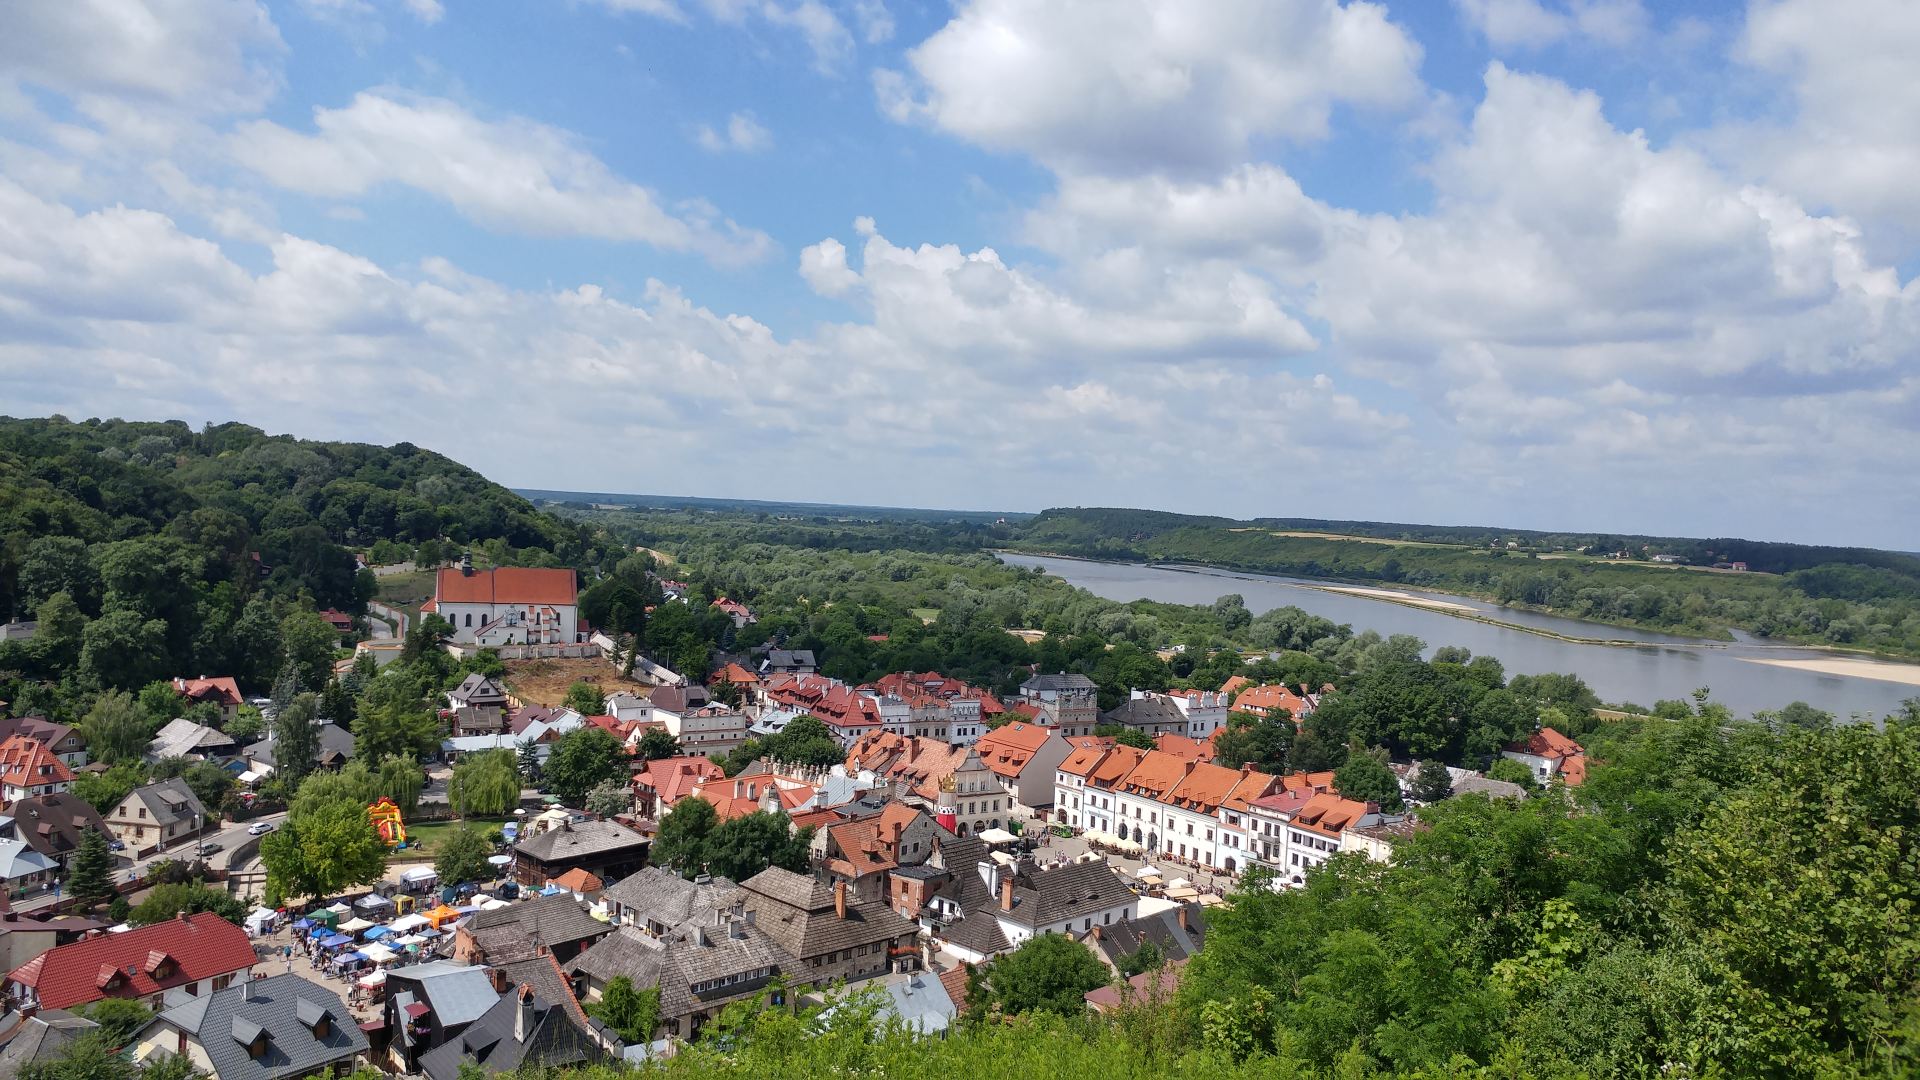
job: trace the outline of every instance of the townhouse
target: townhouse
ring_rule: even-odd
[[[1057,771],[1056,810],[1067,825],[1140,845],[1151,858],[1166,858],[1235,874],[1257,859],[1254,803],[1281,786],[1281,779],[1245,766],[1235,769],[1163,751],[1117,746],[1107,749],[1087,747],[1070,754]]]
[[[1253,800],[1252,821],[1256,836],[1257,860],[1272,869],[1284,885],[1303,885],[1307,874],[1344,850],[1356,850],[1358,842],[1349,847],[1347,832],[1399,820],[1382,815],[1377,804],[1345,799],[1333,791],[1298,787]]]
[[[1584,748],[1577,742],[1555,729],[1542,727],[1533,732],[1528,739],[1503,748],[1502,756],[1526,766],[1532,772],[1536,782],[1545,785],[1558,778],[1570,787],[1580,785],[1585,779],[1587,765]]]
[[[1096,686],[1089,677],[1078,674],[1059,673],[1034,676],[1021,685],[1017,709],[1041,723],[1058,729],[1067,738],[1090,736],[1101,722]]]
[[[1071,747],[1056,729],[1016,720],[1004,725],[979,738],[974,747],[982,762],[997,776],[1015,804],[1031,813],[1044,812],[1055,804],[1057,770],[1071,752]]]
[[[843,768],[848,777],[868,777],[889,783],[896,798],[931,809],[939,824],[959,836],[977,835],[982,829],[1003,828],[1010,819],[1014,801],[999,777],[982,759],[976,747],[954,746],[930,739],[905,737],[881,730],[866,736],[852,747]]]

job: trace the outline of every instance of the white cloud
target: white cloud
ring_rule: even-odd
[[[802,0],[789,8],[773,0],[768,0],[761,8],[762,15],[771,23],[797,30],[813,54],[815,68],[825,74],[835,73],[852,54],[854,47],[852,35],[836,15],[818,0]]]
[[[1556,7],[1539,0],[1454,0],[1464,19],[1497,49],[1539,48],[1581,35],[1610,46],[1624,46],[1645,35],[1650,19],[1640,0],[1570,0]]]
[[[159,106],[195,112],[244,112],[259,109],[278,87],[277,59],[284,47],[266,9],[254,0],[62,0],[52,3],[0,4],[0,75],[60,92],[82,104],[100,97],[124,97]]]
[[[863,41],[870,45],[881,44],[891,39],[895,31],[895,24],[891,14],[883,0],[853,0],[852,8],[855,19],[860,28]]]
[[[716,153],[727,152],[755,153],[766,149],[772,145],[772,134],[754,119],[751,113],[735,112],[729,118],[724,131],[717,131],[709,125],[700,125],[695,132],[695,140],[705,150]]]
[[[644,242],[663,249],[694,251],[723,264],[751,262],[768,256],[775,245],[764,233],[742,227],[699,204],[683,204],[670,213],[652,191],[621,178],[567,132],[523,119],[483,120],[453,102],[429,98],[402,100],[376,92],[364,92],[342,109],[315,108],[315,133],[302,134],[265,120],[241,124],[230,141],[236,159],[283,188],[331,199],[356,197],[388,183],[406,185],[446,201],[462,214],[488,227],[540,235],[565,235]]]
[[[1245,159],[1250,143],[1265,136],[1310,140],[1325,135],[1336,105],[1399,110],[1417,104],[1425,91],[1418,75],[1421,47],[1376,4],[1327,0],[1233,0],[1203,5],[1160,0],[1077,0],[1052,5],[1016,0],[964,0],[951,22],[908,53],[913,75],[882,70],[874,80],[882,108],[897,121],[918,120],[988,148],[1022,152],[1055,167],[1087,172],[1212,171]]]
[[[956,245],[895,246],[864,220],[858,226],[866,235],[858,271],[851,269],[845,248],[835,239],[825,240],[802,253],[802,275],[822,295],[862,298],[872,314],[872,328],[896,342],[920,350],[969,355],[975,364],[1085,357],[1085,361],[1248,358],[1269,360],[1313,350],[1314,337],[1282,308],[1262,279],[1224,266],[1195,266],[1163,270],[1123,261],[1087,270],[1087,288],[1072,294],[1004,261],[991,247],[964,254]]]
[[[1920,79],[1914,78],[1915,57],[1920,55],[1920,7],[1902,0],[1862,0],[1841,4],[1802,0],[1754,0],[1738,55],[1761,71],[1785,80],[1798,111],[1789,124],[1728,124],[1702,138],[1725,156],[1767,176],[1772,183],[1820,206],[1891,228],[1888,244],[1909,244],[1920,237],[1920,199],[1914,198],[1914,178],[1920,174]]]
[[[403,7],[418,20],[429,25],[439,22],[444,16],[445,10],[440,0],[402,0]]]

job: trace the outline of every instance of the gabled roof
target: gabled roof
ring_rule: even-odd
[[[394,982],[409,983],[442,1029],[472,1022],[493,1006],[497,997],[485,968],[440,960],[389,970],[389,993],[395,993]]]
[[[898,865],[900,853],[895,842],[896,829],[903,830],[925,816],[924,811],[898,803],[888,803],[881,813],[828,827],[830,868],[847,876],[856,878],[893,869]]]
[[[15,801],[7,812],[14,819],[15,835],[41,854],[58,859],[76,850],[85,831],[91,828],[109,838],[112,834],[101,816],[90,804],[69,792],[59,792]]]
[[[1087,783],[1105,789],[1111,789],[1119,785],[1147,757],[1147,752],[1131,746],[1114,745],[1089,773]]]
[[[1270,712],[1275,709],[1286,709],[1294,719],[1298,720],[1311,710],[1310,704],[1292,689],[1284,685],[1273,684],[1248,687],[1234,699],[1234,709],[1241,710]]]
[[[527,984],[496,996],[486,1011],[464,1031],[421,1056],[420,1070],[432,1080],[455,1080],[463,1064],[474,1063],[490,1076],[512,1073],[524,1066],[563,1066],[604,1059],[605,1051],[572,1019],[564,1005],[548,1000]]]
[[[1140,728],[1169,726],[1184,729],[1188,722],[1186,715],[1170,699],[1157,695],[1149,695],[1130,699],[1103,715],[1105,722]]]
[[[0,782],[23,788],[35,786],[71,782],[72,774],[67,765],[39,740],[23,733],[13,735],[0,742]]]
[[[1204,943],[1206,929],[1205,906],[1193,903],[1119,921],[1084,932],[1080,938],[1113,965],[1139,951],[1148,942],[1153,943],[1166,962],[1181,962],[1197,953]]]
[[[1584,747],[1556,729],[1542,727],[1533,732],[1526,740],[1505,747],[1508,752],[1522,753],[1551,760],[1560,760],[1570,757],[1584,754]]]
[[[1098,765],[1108,752],[1108,747],[1096,746],[1078,746],[1062,762],[1058,768],[1059,772],[1075,776],[1085,777]]]
[[[1250,770],[1237,770],[1210,763],[1195,762],[1188,773],[1168,791],[1163,801],[1180,808],[1203,814],[1215,814],[1243,784],[1250,790],[1263,794],[1275,779],[1270,775]],[[1243,809],[1251,800],[1243,795],[1238,805]]]
[[[182,1032],[202,1046],[220,1080],[264,1080],[307,1075],[333,1064],[348,1062],[369,1048],[368,1038],[335,992],[290,972],[252,981],[193,999],[186,1004],[160,1013],[156,1023]],[[256,1059],[246,1045],[263,1034],[266,1039],[265,1052]]]
[[[643,846],[648,842],[639,833],[613,822],[601,820],[587,820],[547,829],[515,845],[517,851],[544,863]]]
[[[1229,701],[1235,700],[1234,695],[1243,688],[1253,685],[1252,680],[1244,676],[1234,675],[1227,679],[1220,688],[1219,693],[1227,697]]]
[[[633,774],[634,786],[653,791],[663,803],[670,805],[684,797],[697,785],[705,781],[724,779],[724,771],[705,756],[693,755],[650,760],[645,767]]]
[[[1315,795],[1291,816],[1289,823],[1329,837],[1337,837],[1346,829],[1377,813],[1377,809],[1370,804],[1347,799],[1330,792]]]
[[[156,759],[213,753],[230,750],[235,746],[235,740],[211,726],[199,724],[185,718],[175,718],[162,727],[148,746],[147,755]]]
[[[1144,752],[1139,764],[1117,785],[1121,791],[1160,800],[1183,780],[1190,769],[1197,767],[1197,763],[1155,751]]]
[[[1204,743],[1176,733],[1167,732],[1156,735],[1153,739],[1156,750],[1185,759],[1206,762],[1214,760],[1214,754],[1210,743]]]
[[[505,704],[508,696],[499,683],[488,676],[475,672],[469,674],[458,686],[447,692],[447,697],[462,705],[483,704]]]
[[[643,917],[666,926],[675,926],[703,913],[709,913],[722,905],[726,897],[737,890],[735,883],[724,877],[714,877],[704,882],[691,881],[660,867],[649,866],[623,879],[607,889],[602,898],[605,902],[633,909]]]
[[[439,604],[456,603],[551,605],[571,606],[576,603],[578,586],[573,569],[502,567],[493,569],[464,572],[457,568],[442,568],[437,572],[435,600]]]
[[[995,917],[1027,927],[1036,928],[1108,910],[1132,900],[1135,896],[1105,862],[1072,863],[1035,873],[1024,882],[1016,880],[1013,891],[1014,906],[1011,911],[991,908]]]
[[[206,809],[182,777],[176,777],[137,788],[121,804],[122,809],[132,802],[145,806],[150,819],[162,826],[184,821],[205,820]]]
[[[729,682],[743,686],[758,686],[761,682],[760,677],[736,662],[729,662],[711,675],[708,679],[708,685],[716,685],[723,682]]]
[[[29,1065],[46,1062],[60,1055],[69,1043],[99,1026],[95,1022],[61,1010],[45,1010],[22,1021],[13,1035],[0,1050],[0,1077],[13,1080]]]
[[[474,913],[462,924],[473,934],[493,928],[512,927],[531,948],[542,946],[551,947],[580,940],[596,938],[611,931],[609,925],[591,917],[584,906],[569,893],[558,893],[529,898],[502,908]]]
[[[248,969],[256,962],[252,946],[243,930],[212,912],[202,912],[115,934],[108,934],[56,947],[9,973],[7,981],[34,988],[42,1008],[66,1008],[107,997],[140,997],[155,994],[167,988]],[[155,980],[152,961],[156,952],[170,959],[170,972]]]
[[[16,718],[0,718],[0,740],[9,739],[17,735],[24,735],[37,740],[58,753],[61,743],[74,734],[74,728],[69,725],[52,722],[43,717],[20,717]]]
[[[175,678],[173,682],[175,690],[187,699],[198,702],[209,701],[225,706],[237,706],[243,701],[235,679],[228,677],[214,677],[193,679]]]

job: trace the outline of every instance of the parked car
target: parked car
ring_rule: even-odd
[[[195,855],[202,857],[208,856],[223,850],[223,844],[215,841],[205,841],[195,846],[194,851]]]
[[[249,827],[248,834],[257,836],[275,831],[275,823],[263,821],[254,824]]]
[[[121,851],[125,849],[125,844],[123,840],[117,838],[110,841],[109,848],[113,851]]]

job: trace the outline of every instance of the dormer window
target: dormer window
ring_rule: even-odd
[[[331,1031],[332,1018],[329,1011],[324,1005],[306,998],[300,998],[296,1006],[296,1015],[299,1022],[309,1030],[316,1039],[325,1040]]]
[[[258,1024],[243,1017],[234,1016],[231,1023],[232,1036],[236,1042],[246,1047],[250,1057],[257,1060],[266,1054],[270,1040],[265,1030]]]

